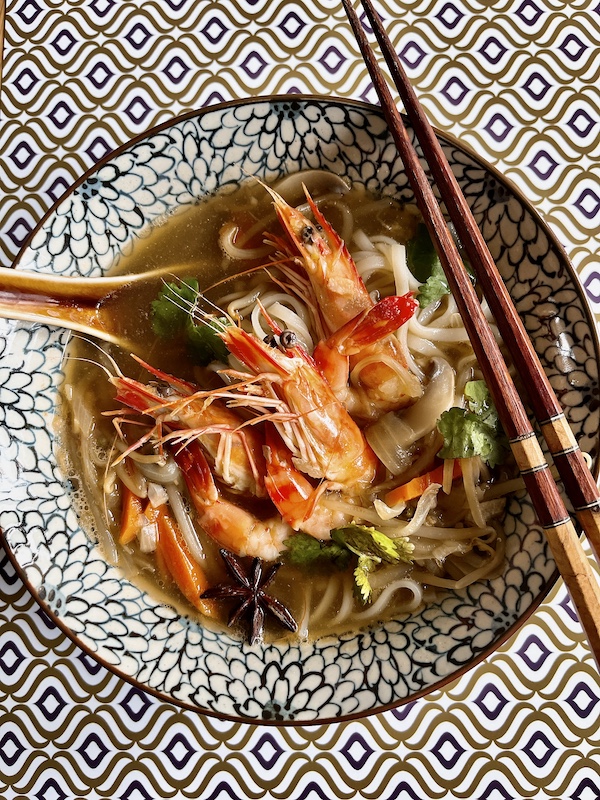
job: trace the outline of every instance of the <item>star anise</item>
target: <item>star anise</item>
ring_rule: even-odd
[[[295,633],[297,624],[291,613],[283,603],[265,591],[272,582],[282,563],[275,563],[265,571],[262,559],[254,558],[250,567],[246,568],[242,560],[226,549],[221,549],[220,553],[229,572],[236,582],[235,584],[221,583],[205,591],[200,597],[219,600],[240,599],[239,603],[230,614],[228,625],[233,627],[246,613],[251,619],[249,641],[252,645],[262,638],[266,613],[270,613],[284,626]]]

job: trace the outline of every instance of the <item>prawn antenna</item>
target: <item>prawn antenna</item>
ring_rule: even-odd
[[[114,371],[114,375],[121,375],[122,373],[116,361],[105,349],[92,339],[77,334],[73,334],[73,338],[77,339],[96,348],[99,352],[108,362]],[[67,356],[67,360],[86,362],[94,365],[105,371],[109,377],[113,377],[113,373],[110,372],[106,366],[91,359],[75,356]]]
[[[229,325],[234,324],[234,322],[228,314],[217,305],[200,293],[197,294],[194,301],[188,300],[172,292],[166,298],[177,308],[190,316],[193,321],[209,325],[218,331],[223,331]],[[212,312],[205,311],[199,304],[201,301],[218,313],[221,317],[225,317],[226,321],[224,322]],[[163,279],[163,284],[167,287],[168,283]]]

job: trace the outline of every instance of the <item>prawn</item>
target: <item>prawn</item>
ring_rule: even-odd
[[[369,488],[378,472],[378,460],[368,444],[362,432],[324,379],[311,356],[301,347],[284,336],[285,332],[272,323],[275,332],[279,334],[279,342],[274,338],[275,348],[235,326],[225,326],[220,332],[220,336],[232,354],[252,372],[248,378],[257,377],[266,397],[272,397],[282,403],[288,414],[272,415],[273,422],[291,453],[292,462],[297,469],[313,478],[328,481],[328,488],[341,490],[349,494],[357,494]],[[242,397],[239,402],[252,406],[253,397]]]
[[[265,486],[272,502],[286,522],[295,530],[300,530],[320,540],[329,540],[331,530],[342,525],[348,519],[345,514],[331,510],[320,503],[327,486],[325,482],[316,487],[294,466],[290,453],[272,424],[267,423],[265,442],[266,469]]]
[[[283,550],[285,540],[291,533],[290,527],[278,517],[265,520],[261,520],[251,513],[222,496],[214,481],[210,467],[198,442],[192,441],[185,446],[173,451],[173,456],[183,475],[190,498],[198,515],[198,523],[203,530],[221,546],[241,556],[259,557],[266,561],[275,560]]]
[[[344,242],[327,221],[314,202],[305,187],[305,192],[315,223],[311,222],[302,212],[288,205],[280,195],[269,187],[265,187],[270,194],[278,217],[298,257],[293,260],[307,272],[327,336],[330,351],[338,346],[340,340],[334,335],[362,314],[368,315],[375,305]],[[376,419],[384,413],[409,405],[422,394],[422,386],[418,379],[408,368],[397,339],[392,329],[375,341],[366,339],[361,347],[355,347],[348,361],[350,384],[346,396],[356,395],[353,412],[367,419]],[[275,237],[275,244],[289,251],[285,244]],[[416,308],[415,304],[410,315],[402,320],[407,321]]]
[[[213,391],[198,391],[194,384],[183,381],[136,359],[147,370],[166,384],[165,389],[155,385],[147,385],[121,374],[114,375],[109,378],[117,390],[116,400],[137,411],[152,417],[172,430],[159,441],[176,441],[185,442],[196,437],[201,444],[218,478],[231,490],[238,493],[260,497],[265,497],[264,476],[265,468],[263,452],[263,438],[259,430],[251,426],[244,426],[244,421]]]

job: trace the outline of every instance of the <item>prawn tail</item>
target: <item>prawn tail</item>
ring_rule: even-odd
[[[199,446],[195,443],[191,443],[174,453],[174,457],[183,474],[190,498],[198,514],[198,524],[217,544],[242,556],[260,557],[267,561],[276,559],[283,548],[283,543],[288,534],[289,528],[278,519],[262,521],[246,510],[220,495],[211,473],[209,466]]]
[[[393,333],[413,317],[418,305],[411,291],[405,295],[385,297],[368,310],[362,312],[352,319],[330,337],[329,342],[330,347],[335,347],[341,354],[350,356],[358,353],[366,346],[377,343]]]
[[[284,520],[295,530],[300,530],[322,539],[329,539],[332,525],[329,513],[318,508],[318,504],[328,484],[325,480],[316,487],[294,466],[292,458],[283,441],[273,426],[267,425],[265,445],[266,470],[265,485],[270,498]]]
[[[219,494],[209,465],[200,445],[196,440],[191,440],[183,447],[177,448],[173,447],[172,452],[174,459],[181,470],[191,498],[198,510],[203,510],[206,505],[215,502],[219,499]]]

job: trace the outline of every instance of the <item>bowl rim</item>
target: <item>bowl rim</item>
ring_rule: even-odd
[[[45,615],[84,653],[110,672],[136,689],[177,707],[213,718],[242,724],[272,727],[300,727],[335,724],[359,720],[399,708],[440,690],[462,677],[500,649],[533,615],[554,588],[560,576],[558,570],[554,571],[543,589],[524,613],[488,647],[468,663],[431,685],[402,699],[375,708],[337,717],[311,720],[249,719],[199,707],[188,702],[170,697],[159,690],[150,687],[108,663],[83,642],[49,607],[29,581],[0,527],[0,541],[17,575]],[[107,153],[68,187],[53,204],[26,238],[11,266],[16,267],[38,232],[68,196],[107,163],[143,140],[188,119],[198,118],[215,111],[263,103],[321,102],[353,107],[383,116],[380,106],[363,101],[335,96],[308,94],[275,94],[235,99],[185,112],[148,129],[133,137],[123,144]],[[478,154],[472,146],[461,141],[457,136],[434,127],[435,135],[463,152],[510,190],[542,229],[556,251],[562,266],[566,269],[581,304],[592,334],[592,347],[600,362],[600,333],[596,319],[578,274],[557,235],[545,220],[535,206],[512,180]],[[594,478],[597,482],[600,474],[600,456],[591,470]]]

